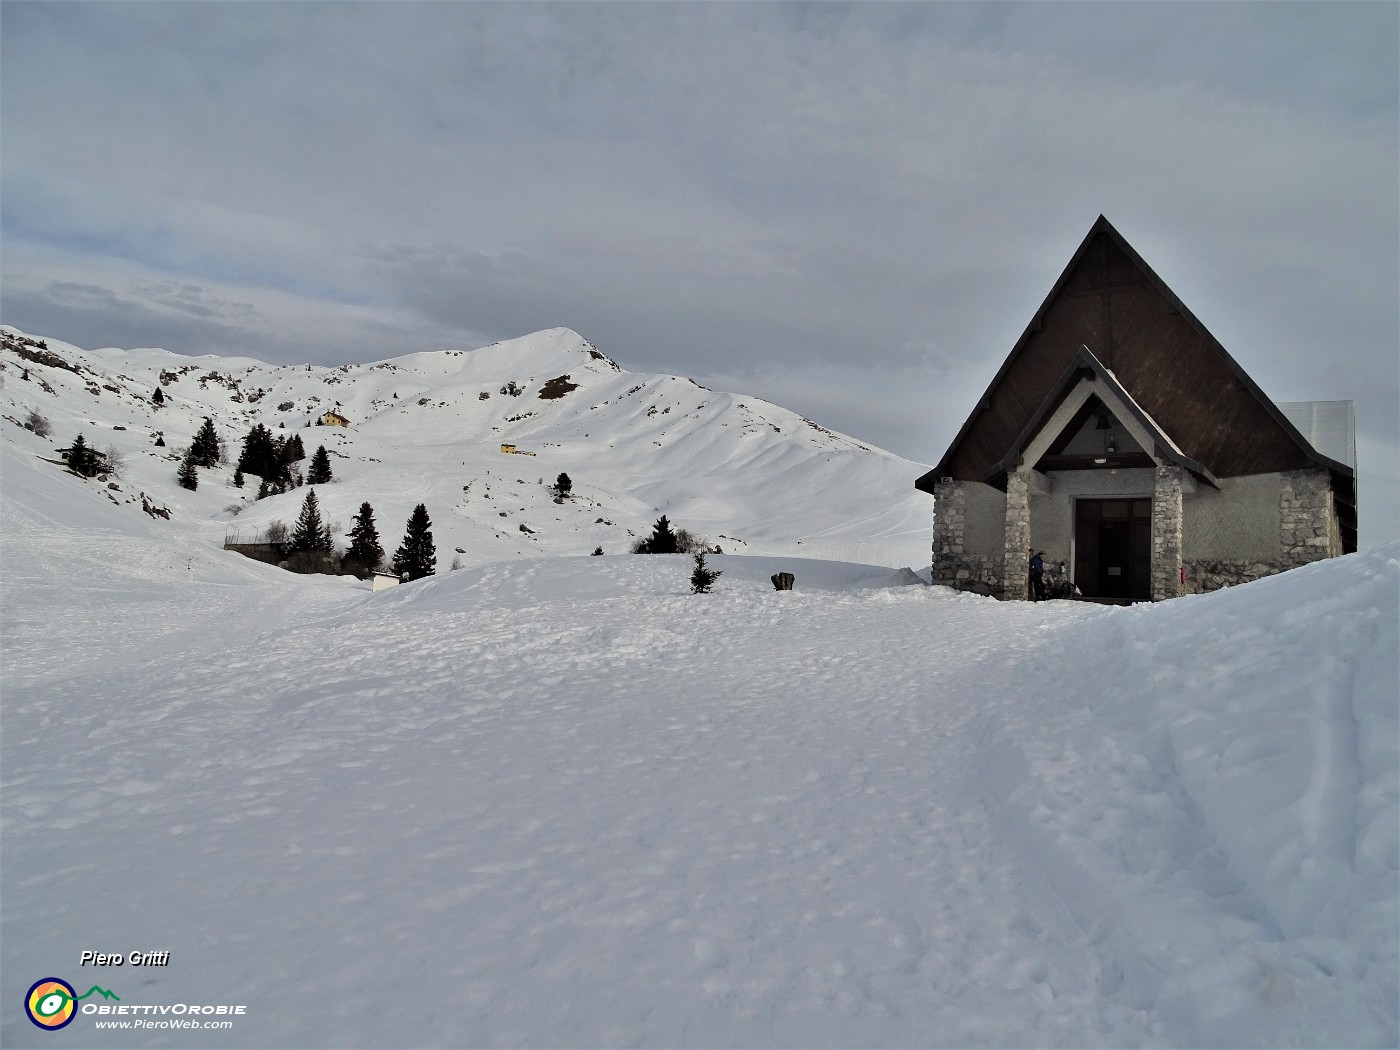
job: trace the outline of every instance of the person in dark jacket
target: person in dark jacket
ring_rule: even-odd
[[[1034,552],[1033,547],[1028,549],[1032,553],[1029,562],[1030,583],[1032,600],[1039,601],[1044,598],[1044,551]]]

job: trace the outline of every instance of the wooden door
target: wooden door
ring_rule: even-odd
[[[1084,596],[1122,600],[1151,599],[1151,499],[1087,499],[1077,501],[1075,528],[1075,582]]]

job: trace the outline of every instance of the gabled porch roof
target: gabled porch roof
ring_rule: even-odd
[[[1120,383],[1115,375],[1086,347],[1082,347],[1048,390],[1045,396],[1004,457],[985,472],[979,480],[1005,488],[1005,474],[1020,467],[1023,455],[1042,433],[1043,429],[1066,400],[1089,383],[1098,384],[1097,396],[1135,430],[1138,442],[1152,447],[1146,449],[1155,461],[1172,463],[1182,467],[1211,486],[1218,488],[1218,480],[1208,468],[1187,456]]]

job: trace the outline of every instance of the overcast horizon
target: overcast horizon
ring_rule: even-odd
[[[1400,538],[1400,6],[1389,3],[506,4],[6,3],[0,5],[0,322],[84,346],[160,346],[175,352],[336,364],[488,343],[558,326],[573,328],[629,370],[672,373],[764,398],[923,464],[937,461],[1099,214],[1103,213],[1274,401],[1354,399],[1357,407],[1361,546]]]

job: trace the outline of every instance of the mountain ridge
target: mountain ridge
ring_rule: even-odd
[[[466,564],[539,554],[620,553],[661,514],[726,550],[860,561],[894,567],[926,564],[928,507],[911,483],[925,468],[759,398],[712,390],[682,376],[630,372],[572,329],[554,328],[471,350],[443,349],[336,366],[274,364],[247,357],[189,356],[154,348],[87,350],[4,326],[3,372],[6,434],[20,441],[34,436],[16,427],[30,409],[50,417],[60,446],[84,429],[89,445],[113,443],[128,461],[132,485],[207,525],[249,532],[295,517],[303,496],[295,491],[255,502],[253,489],[232,488],[232,466],[203,471],[199,490],[189,494],[174,485],[174,459],[209,415],[235,461],[244,433],[257,422],[277,432],[300,430],[308,454],[324,443],[338,483],[319,487],[324,513],[345,526],[362,500],[374,504],[384,547],[393,550],[399,525],[416,501],[429,504],[442,570],[455,554]],[[573,496],[559,503],[549,489],[560,472],[574,480]],[[313,425],[330,409],[351,420],[349,428]],[[503,444],[534,455],[503,455]],[[166,403],[151,403],[158,386]]]

